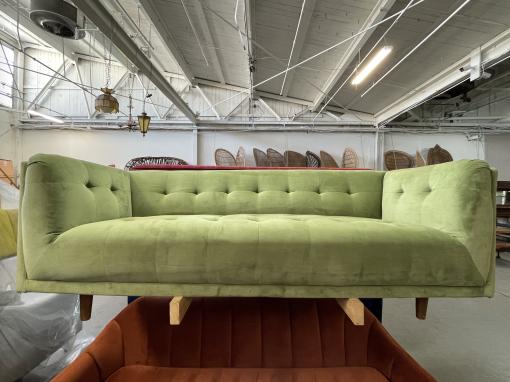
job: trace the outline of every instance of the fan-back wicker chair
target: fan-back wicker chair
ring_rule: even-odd
[[[232,154],[228,151],[220,148],[215,151],[215,161],[217,166],[230,166],[235,167],[236,165],[236,160]]]
[[[349,148],[345,148],[342,160],[342,167],[345,168],[359,168],[359,161],[358,157],[356,153],[353,149]]]
[[[416,152],[417,160],[417,167],[422,167],[427,165],[425,159],[420,152],[420,151],[417,150]]]
[[[324,151],[320,151],[320,157],[322,162],[322,166],[328,168],[339,168],[338,164],[337,163],[331,155]]]
[[[307,167],[322,167],[321,158],[320,160],[319,156],[314,153],[310,151],[307,151],[306,153],[307,163]]]
[[[393,171],[391,170],[411,168],[414,166],[414,161],[412,157],[408,154],[404,152],[395,150],[391,150],[384,154],[385,163],[388,170]]]
[[[253,150],[253,154],[255,159],[256,166],[259,167],[271,167],[271,164],[268,157],[266,153],[258,149],[254,148]]]
[[[307,158],[303,155],[297,152],[293,151],[285,151],[284,154],[284,159],[285,167],[307,167]]]
[[[429,149],[427,156],[427,164],[430,165],[438,164],[453,161],[453,159],[450,153],[446,150],[442,148],[437,144],[436,144],[434,148]]]
[[[273,149],[269,148],[268,150],[267,148],[267,154],[270,164],[271,167],[285,167],[284,157],[277,151]]]
[[[240,147],[237,153],[235,163],[236,161],[236,166],[241,167],[245,167],[246,165],[246,153],[244,148],[242,147]]]
[[[131,159],[125,166],[123,170],[130,171],[134,167],[140,165],[166,164],[175,165],[187,165],[188,163],[180,158],[170,157],[140,157]]]

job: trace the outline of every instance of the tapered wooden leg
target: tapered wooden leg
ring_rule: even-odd
[[[189,297],[185,297],[179,296],[181,297],[174,297],[170,303],[170,325],[179,325],[181,322],[193,299],[193,298]]]
[[[81,321],[86,321],[90,320],[91,316],[93,297],[93,295],[80,295],[80,317]]]
[[[416,316],[418,319],[425,320],[426,318],[427,309],[428,305],[428,298],[416,298]]]
[[[364,325],[364,305],[359,299],[355,298],[337,298],[336,300],[345,312],[348,317],[350,318],[354,325]]]

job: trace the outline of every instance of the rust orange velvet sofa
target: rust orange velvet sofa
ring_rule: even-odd
[[[365,309],[365,326],[354,326],[334,299],[221,298],[212,297],[194,299],[180,326],[169,325],[169,305],[171,297],[144,297],[135,301],[110,322],[92,344],[69,366],[55,378],[53,382],[164,382],[278,382],[282,381],[309,382],[431,382],[436,380],[419,365],[388,333],[369,311]]]

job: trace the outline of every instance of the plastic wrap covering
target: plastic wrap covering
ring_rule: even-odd
[[[74,346],[77,334],[81,329],[81,322],[79,318],[79,301],[77,295],[59,294],[28,293],[20,294],[15,292],[16,257],[0,260],[0,382],[12,382],[17,380],[39,365],[39,379],[31,380],[44,381],[49,380],[70,362],[69,358],[73,353],[82,351],[90,341],[80,341]]]
[[[0,181],[0,208],[5,209],[17,209],[19,206],[19,190],[5,182]]]

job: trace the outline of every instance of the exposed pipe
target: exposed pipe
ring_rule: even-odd
[[[234,17],[235,23],[237,27],[242,44],[243,48],[243,50],[247,50],[246,49],[243,38],[242,39],[242,34],[239,27],[237,20],[237,16],[238,6],[239,0],[236,0],[236,4]]]
[[[319,115],[329,103],[343,87],[354,74],[357,70],[362,64],[369,56],[378,45],[385,37],[387,34],[399,20],[404,13],[410,8],[414,1],[415,0],[411,0],[399,15],[387,29],[379,39],[365,56],[361,62],[359,62],[355,69],[352,72],[336,91],[329,99],[321,109],[319,112]]]
[[[304,12],[306,0],[303,0],[302,8],[301,11],[297,27],[290,54],[287,66],[287,71],[289,68],[292,57],[299,29],[302,17]],[[280,93],[281,96],[283,93],[284,88],[288,71],[285,74],[283,81],[282,86]]]
[[[467,0],[462,4],[448,17],[428,35],[408,53],[396,64],[368,89],[360,96],[362,97],[365,95],[373,88],[379,83],[399,65],[426,41],[438,30],[445,24],[468,3],[472,0]]]
[[[379,22],[372,25],[366,29],[361,31],[342,41],[302,61],[283,71],[272,76],[265,80],[253,85],[253,89],[285,73],[329,51],[341,45],[374,28],[387,21],[396,17],[402,13],[402,10],[384,19]],[[247,92],[251,89],[247,89],[213,105],[215,106],[239,95]],[[205,7],[212,12],[216,14],[210,7],[201,0],[197,0]],[[409,7],[412,8],[426,0],[421,0]],[[226,22],[233,27],[237,29],[237,28],[227,21],[220,16]],[[202,112],[208,110],[208,109],[200,111]]]
[[[118,5],[122,11],[123,14],[127,16],[128,19],[132,24],[135,28],[137,32],[137,36],[139,34],[142,38],[148,45],[153,50],[155,50],[151,43],[145,36],[143,33],[132,19],[128,13],[122,5],[119,0],[114,0]],[[136,35],[135,38],[137,37]]]
[[[209,66],[209,63],[205,55],[203,48],[201,44],[194,26],[189,14],[186,6],[184,2],[184,0],[180,0],[182,4],[188,19],[193,31],[199,46],[206,63],[207,66]]]

